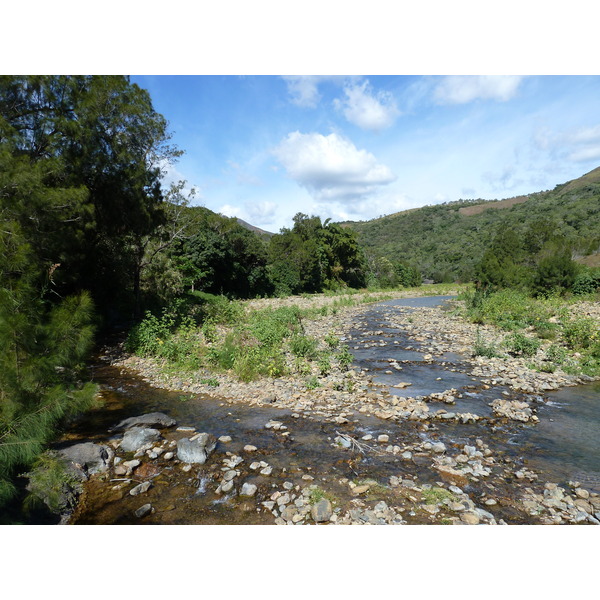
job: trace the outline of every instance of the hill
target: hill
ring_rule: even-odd
[[[402,260],[418,268],[425,277],[436,281],[469,280],[477,263],[500,228],[510,228],[521,234],[535,221],[548,220],[557,232],[565,236],[573,246],[574,252],[586,262],[595,261],[584,257],[597,254],[600,248],[600,167],[577,179],[558,185],[554,189],[499,201],[463,200],[413,209],[365,222],[347,222],[342,224],[357,231],[360,243],[364,246],[369,256],[375,258],[383,256],[391,260]]]
[[[239,218],[236,218],[237,223],[246,229],[255,233],[260,237],[268,241],[275,234],[259,228],[250,224]]]

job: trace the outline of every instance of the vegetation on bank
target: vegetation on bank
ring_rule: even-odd
[[[308,335],[305,329],[305,321],[337,314],[341,308],[388,299],[385,295],[344,294],[333,295],[330,303],[301,309],[297,305],[247,309],[242,301],[232,301],[221,296],[195,295],[194,303],[178,304],[158,317],[148,313],[144,319],[130,331],[125,347],[128,351],[143,357],[154,357],[164,360],[166,368],[180,372],[203,370],[232,374],[241,381],[251,381],[261,377],[278,377],[290,374],[305,378],[309,387],[320,387],[319,379],[328,375],[334,366],[346,371],[353,360],[345,345],[341,349],[336,335],[328,334],[321,339]]]
[[[598,293],[567,298],[558,295],[534,298],[522,291],[509,289],[492,292],[471,289],[458,297],[465,302],[461,314],[473,323],[492,325],[507,333],[500,342],[485,340],[479,334],[474,344],[474,354],[490,358],[506,355],[526,358],[532,368],[545,372],[553,372],[559,369],[569,374],[582,374],[596,377],[600,376],[600,323],[598,315],[579,315],[576,309],[579,303],[587,301],[596,306],[600,298]]]

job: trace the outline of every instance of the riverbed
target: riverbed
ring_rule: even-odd
[[[449,296],[391,300],[351,312],[338,333],[354,357],[355,390],[341,393],[333,389],[307,390],[292,379],[269,384],[278,392],[261,394],[258,386],[220,386],[210,393],[199,393],[200,388],[176,378],[160,384],[155,373],[124,368],[124,363],[103,357],[92,372],[100,386],[105,406],[87,415],[61,442],[61,446],[83,441],[111,444],[119,453],[119,437],[106,432],[123,418],[160,410],[176,420],[178,427],[161,432],[164,449],[174,448],[178,440],[195,432],[208,432],[220,439],[207,464],[190,466],[175,459],[142,457],[141,463],[130,477],[116,477],[112,471],[90,479],[71,524],[299,524],[315,522],[313,507],[317,498],[330,498],[327,524],[454,524],[592,523],[597,520],[600,473],[600,454],[597,434],[600,416],[598,383],[533,394],[478,375],[479,365],[456,345],[453,332],[416,330],[409,325],[420,311],[437,311],[438,317]],[[496,398],[525,403],[535,414],[539,422],[517,422],[495,416],[490,405]],[[128,493],[134,485],[147,480],[152,484],[142,497]],[[222,490],[222,475],[231,471],[234,484],[225,494]],[[239,494],[245,483],[257,489],[251,497]],[[141,504],[152,506],[142,519],[135,515]]]

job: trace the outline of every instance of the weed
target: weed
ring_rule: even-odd
[[[219,387],[220,383],[217,379],[213,378],[205,378],[200,380],[200,384],[206,385],[210,387]]]
[[[347,370],[352,363],[354,359],[353,355],[351,354],[346,346],[344,346],[341,351],[337,355],[337,359],[341,369],[344,371]]]
[[[493,358],[499,356],[499,354],[494,344],[485,342],[481,336],[479,329],[478,329],[475,343],[473,349],[473,356],[480,356],[488,358]]]
[[[317,486],[312,486],[310,490],[309,496],[308,500],[310,505],[316,504],[324,498],[328,499],[334,508],[338,504],[338,500],[335,496],[328,492]]]
[[[319,388],[321,385],[317,377],[315,376],[310,376],[306,382],[306,388],[309,390],[313,390]]]
[[[332,349],[336,349],[339,345],[340,341],[338,337],[330,333],[324,337],[324,340],[328,346]]]
[[[430,487],[432,488],[422,490],[422,495],[424,499],[426,504],[441,504],[446,501],[455,502],[458,500],[457,496],[448,490],[444,488],[436,487]]]
[[[528,337],[519,332],[515,332],[505,338],[504,345],[506,346],[510,353],[516,356],[531,357],[536,354],[541,345],[540,341],[536,339]]]

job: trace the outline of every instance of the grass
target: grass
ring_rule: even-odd
[[[445,501],[456,502],[459,500],[457,496],[448,490],[438,487],[433,487],[428,489],[422,490],[422,496],[426,504],[431,505],[441,504],[445,502]]]
[[[311,486],[308,501],[311,506],[316,504],[324,498],[329,500],[333,507],[337,506],[339,503],[338,499],[332,494],[328,492],[317,486]]]
[[[486,293],[470,290],[460,296],[464,307],[457,309],[459,315],[474,323],[491,325],[509,333],[501,344],[513,357],[538,358],[537,363],[531,363],[539,371],[551,373],[559,369],[571,375],[583,374],[595,377],[600,375],[600,325],[595,318],[572,316],[572,307],[577,303],[577,298],[533,298],[518,290],[503,290],[493,293]],[[478,332],[474,348],[474,355],[491,358],[500,355],[495,345],[484,342]]]

